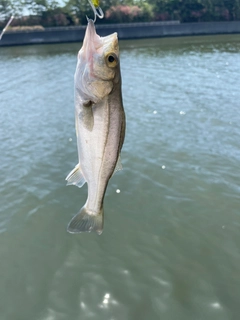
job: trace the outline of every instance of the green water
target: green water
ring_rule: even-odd
[[[65,231],[70,218],[85,204],[87,188],[66,187],[64,178],[77,163],[77,151],[74,125],[73,78],[79,44],[67,44],[1,48],[0,55],[0,273],[0,320],[169,320],[239,320],[240,308],[240,81],[240,35],[230,35],[129,41],[120,43],[124,103],[127,119],[126,138],[122,153],[123,170],[110,180],[105,199],[105,227],[102,235],[89,234],[71,235]]]

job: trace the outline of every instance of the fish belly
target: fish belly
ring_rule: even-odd
[[[125,118],[122,104],[112,103],[110,97],[107,97],[100,102],[89,107],[81,106],[76,111],[76,117],[78,117],[77,126],[77,142],[78,146],[79,162],[83,176],[88,185],[88,197],[86,203],[77,215],[73,217],[68,226],[68,232],[72,233],[87,232],[94,231],[101,235],[103,228],[103,201],[108,182],[112,175],[116,166],[122,144],[122,137]],[[92,112],[89,112],[89,116],[94,118],[86,121],[86,114],[81,108],[92,108]],[[85,123],[93,123],[91,128]]]
[[[105,191],[109,180],[115,168],[119,153],[119,144],[121,129],[121,120],[118,109],[109,103],[107,98],[93,106],[93,113],[94,123],[92,131],[88,131],[79,121],[79,135],[80,139],[79,152],[79,157],[82,171],[88,185],[88,195],[87,206],[97,214],[101,208]]]

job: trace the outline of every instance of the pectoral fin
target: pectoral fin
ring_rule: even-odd
[[[67,181],[67,185],[75,185],[80,188],[81,187],[85,184],[86,181],[83,175],[79,164],[77,164],[74,169],[70,172],[66,178]]]
[[[85,103],[84,102],[83,107],[79,115],[79,119],[80,119],[83,125],[88,131],[92,131],[94,123],[94,120],[92,106],[92,101],[89,101]]]

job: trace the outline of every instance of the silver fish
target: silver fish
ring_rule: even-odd
[[[73,217],[68,226],[67,231],[71,233],[89,232],[94,231],[101,235],[103,228],[103,205],[104,197],[108,182],[115,171],[121,169],[120,152],[124,141],[125,131],[125,115],[122,102],[120,66],[117,33],[102,37],[96,34],[94,22],[89,19],[82,47],[78,54],[78,60],[74,79],[75,85],[75,120],[77,140],[79,162],[66,178],[68,185],[72,184],[81,187],[87,182],[88,188],[88,197],[86,202],[78,214]]]

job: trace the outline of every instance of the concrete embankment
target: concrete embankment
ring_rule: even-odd
[[[179,23],[179,21],[167,21],[163,22],[139,23],[121,24],[101,25],[97,25],[97,32],[102,36],[104,36],[117,31],[119,39],[130,39],[151,38],[162,37],[185,36],[200,35],[223,34],[227,34],[240,33],[240,21],[222,22],[183,23]],[[80,26],[78,27],[69,27],[47,28],[37,31],[20,31],[16,32],[9,31],[4,34],[0,42],[0,46],[4,46],[51,43],[74,42],[79,42],[83,40],[86,26]]]

